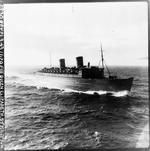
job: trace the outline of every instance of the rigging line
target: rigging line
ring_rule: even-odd
[[[105,64],[107,71],[110,77],[110,72],[106,64],[106,62],[103,64]]]
[[[104,65],[105,64],[107,71],[110,77],[110,72],[106,64],[107,63],[104,63],[103,53],[102,47],[102,43],[100,41],[101,45],[101,54],[102,64],[102,68],[104,68]]]

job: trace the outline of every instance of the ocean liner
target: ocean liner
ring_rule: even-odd
[[[101,91],[99,90],[108,91],[130,91],[132,86],[133,81],[133,77],[123,78],[119,78],[116,76],[112,76],[108,68],[104,62],[104,60],[102,46],[101,47],[101,67],[97,66],[90,66],[90,61],[86,67],[83,63],[83,57],[81,56],[76,57],[77,65],[78,66],[72,67],[67,67],[65,64],[65,59],[61,59],[59,60],[60,64],[60,67],[56,67],[44,68],[37,72],[47,74],[50,76],[62,78],[67,78],[67,80],[74,81],[76,78],[76,82],[71,82],[71,85],[67,84],[65,85],[69,88],[75,88],[79,90],[80,90],[82,84],[83,87],[84,85],[84,89],[88,91],[90,90],[95,91]],[[107,71],[108,75],[107,77],[104,73],[105,68]],[[76,84],[78,85],[76,88]]]

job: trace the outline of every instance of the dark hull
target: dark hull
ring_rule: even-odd
[[[103,86],[104,89],[109,91],[113,90],[111,91],[121,91],[125,90],[130,91],[132,86],[133,80],[133,78],[129,78],[127,79],[117,79],[109,80],[111,79],[106,79],[106,82],[103,84],[106,86]],[[100,81],[100,85],[104,85],[101,83]]]
[[[130,91],[132,86],[133,80],[133,78],[121,79],[111,79],[107,78],[101,79],[85,79],[80,77],[82,76],[77,75],[59,74],[42,73],[38,73],[41,75],[45,75],[53,78],[54,82],[56,79],[56,83],[60,83],[61,87],[63,84],[63,88],[71,89],[81,91],[101,91],[99,90],[108,91]]]
[[[130,91],[132,86],[133,80],[133,78],[129,78],[127,79],[116,79],[112,80],[108,79],[83,79],[78,80],[78,84],[77,82],[72,86],[70,87],[73,89],[80,90],[82,89],[82,91],[84,87],[84,91],[101,91],[99,90],[108,91]],[[80,85],[83,88],[80,89]],[[79,88],[78,86],[79,84]]]

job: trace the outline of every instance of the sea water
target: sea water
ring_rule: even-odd
[[[122,78],[130,77],[134,77],[133,85],[130,93],[126,92],[127,91],[113,92],[88,90],[88,91],[73,89],[67,89],[66,84],[68,82],[66,78],[65,79],[56,77],[52,77],[48,75],[40,75],[36,74],[37,69],[35,68],[30,69],[26,68],[6,70],[5,77],[5,149],[81,149],[97,149],[104,148],[108,149],[113,148],[147,147],[149,142],[148,137],[149,131],[148,127],[149,117],[148,92],[148,67],[111,67],[110,71]],[[75,79],[71,85],[76,85]],[[79,84],[77,85],[81,88]]]

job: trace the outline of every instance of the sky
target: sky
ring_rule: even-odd
[[[103,49],[105,62],[108,66],[111,65],[138,66],[148,66],[148,15],[147,2],[100,2],[95,3],[70,3],[24,4],[4,4],[4,13],[5,57],[5,66],[39,66],[59,65],[59,59],[64,57],[68,66],[76,65],[76,56],[83,56],[85,66],[89,60],[92,65],[98,65],[101,58],[100,47],[101,49],[101,43]]]

